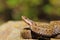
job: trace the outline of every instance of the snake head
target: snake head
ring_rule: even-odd
[[[22,16],[22,18],[28,25],[32,25],[32,20],[31,20],[25,16]]]
[[[31,20],[25,16],[22,16],[22,18],[28,25],[33,26],[31,25],[36,25],[36,23],[35,23]]]

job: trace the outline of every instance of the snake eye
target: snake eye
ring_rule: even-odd
[[[27,17],[24,18],[27,19]]]
[[[25,16],[21,16],[26,19],[28,18]]]

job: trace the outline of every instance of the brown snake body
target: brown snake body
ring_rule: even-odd
[[[38,34],[50,36],[57,34],[59,34],[60,32],[60,21],[51,21],[51,22],[47,24],[43,24],[37,25],[35,22],[24,16],[22,16],[22,18],[24,21],[25,22],[29,25],[31,30],[36,33]]]

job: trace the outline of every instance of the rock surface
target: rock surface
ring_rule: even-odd
[[[23,28],[28,28],[29,27],[25,22],[21,21],[9,21],[5,23],[0,26],[0,40],[38,40],[36,39],[32,39],[31,32],[30,30],[26,30]],[[53,39],[53,38],[50,40],[60,40],[60,39]],[[58,37],[58,36],[57,35],[57,37]],[[29,39],[26,39],[27,38]]]
[[[0,26],[0,40],[22,40],[23,39],[21,35],[21,33],[26,26],[27,28],[27,24],[23,23],[25,22],[19,21],[9,21],[5,23]]]

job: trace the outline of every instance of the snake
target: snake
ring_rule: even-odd
[[[41,24],[39,25],[35,22],[25,16],[22,16],[22,20],[29,25],[29,28],[34,32],[39,35],[48,36],[49,37],[53,37],[54,35],[54,37],[59,34],[60,34],[60,21],[50,21],[49,23],[43,24],[39,23]]]

